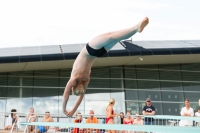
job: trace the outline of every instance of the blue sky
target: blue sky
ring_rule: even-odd
[[[0,47],[36,46],[41,45],[58,45],[63,44],[86,43],[99,34],[106,32],[118,30],[135,25],[145,17],[148,16],[150,20],[148,27],[141,34],[137,34],[132,37],[133,40],[189,40],[200,39],[200,7],[199,9],[200,1],[198,0],[125,0],[53,0],[34,0],[30,1],[26,0],[5,0],[0,2]]]

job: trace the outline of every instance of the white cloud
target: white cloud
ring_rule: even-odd
[[[185,10],[185,5],[176,5],[171,2],[166,3],[156,0],[152,1],[142,0],[94,0],[75,0],[71,1],[61,0],[57,1],[51,0],[37,0],[33,1],[21,0],[16,1],[12,0],[8,0],[6,1],[0,1],[0,15],[1,19],[0,24],[0,47],[28,46],[39,45],[46,45],[75,43],[86,42],[90,41],[94,37],[99,34],[115,30],[119,30],[133,25],[137,23],[146,16],[150,16],[150,24],[143,33],[132,37],[136,40],[155,39],[174,39],[175,36],[170,34],[173,30],[173,34],[177,34],[177,39],[187,36],[188,40],[194,38],[194,33],[198,33],[199,25],[197,27],[189,23],[193,22],[196,24],[200,21],[195,21],[195,17],[182,15],[185,13],[192,12]],[[173,22],[175,18],[175,23],[171,25],[168,24]],[[165,36],[166,33],[169,36]]]

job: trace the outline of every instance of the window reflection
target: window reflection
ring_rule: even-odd
[[[137,90],[125,90],[126,101],[127,100],[138,100],[138,97]]]
[[[35,109],[35,113],[45,114],[43,113],[47,111],[48,111],[55,114],[56,113],[57,115],[58,111],[58,99],[52,97],[52,98],[49,97],[48,99],[42,98],[37,98],[33,99],[33,108]]]
[[[141,113],[139,110],[138,102],[130,101],[126,101],[126,110],[127,110],[131,111],[132,115],[136,115],[135,114],[140,112]]]
[[[9,98],[11,99],[7,99],[6,108],[6,112],[10,112],[12,108],[13,109],[16,109],[18,113],[19,112],[21,113],[28,112],[29,108],[32,107],[32,98]]]
[[[97,89],[87,89],[85,96],[85,99],[88,100],[97,100],[95,101],[102,100],[109,100],[110,98],[110,89],[101,90]]]
[[[163,114],[166,115],[180,115],[181,108],[184,107],[184,103],[163,103]]]
[[[0,99],[0,104],[1,112],[5,112],[6,110],[5,111],[6,103],[6,99]]]
[[[160,91],[148,91],[146,90],[142,91],[144,90],[140,90],[138,91],[139,99],[139,100],[144,101],[147,99],[145,98],[151,98],[152,101],[160,101],[161,99]]]

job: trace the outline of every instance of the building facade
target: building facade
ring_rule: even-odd
[[[161,115],[180,115],[180,110],[184,105],[183,101],[187,98],[191,101],[191,105],[195,110],[198,106],[198,100],[200,97],[200,63],[195,64],[178,64],[156,65],[145,65],[123,66],[116,66],[96,67],[92,68],[91,79],[90,83],[86,92],[86,94],[78,110],[84,114],[87,114],[91,108],[98,114],[105,114],[105,109],[110,98],[114,98],[116,100],[115,111],[119,112],[123,112],[127,110],[131,110],[133,114],[138,112],[142,113],[142,108],[145,104],[145,98],[150,97],[154,106],[156,107],[156,114]],[[0,103],[1,111],[8,112],[13,108],[17,109],[20,112],[28,112],[29,108],[31,107],[35,108],[35,113],[44,113],[45,111],[49,111],[55,114],[62,113],[62,95],[66,84],[70,76],[71,69],[56,69],[54,70],[42,70],[18,72],[12,72],[0,73]],[[77,96],[71,95],[67,106],[70,111],[75,103]]]
[[[184,105],[184,99],[189,99],[192,107],[196,110],[200,96],[200,40],[194,40],[192,41],[138,41],[140,42],[124,41],[119,43],[108,52],[104,57],[96,59],[92,68],[91,75],[91,80],[83,100],[78,109],[82,114],[88,114],[89,110],[93,109],[96,114],[105,114],[105,109],[110,98],[114,98],[116,101],[114,108],[115,112],[124,112],[127,110],[131,110],[132,114],[141,113],[147,97],[151,98],[153,104],[156,108],[156,115],[180,115],[180,110]],[[0,106],[1,112],[10,112],[11,109],[15,108],[18,112],[27,113],[30,107],[35,108],[35,113],[43,113],[46,111],[56,114],[62,113],[62,95],[67,82],[70,76],[73,63],[81,49],[86,45],[84,44],[75,44],[71,45],[40,46],[36,47],[8,48],[0,48]],[[71,95],[67,106],[67,110],[72,109],[78,97]]]

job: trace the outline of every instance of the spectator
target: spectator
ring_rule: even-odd
[[[35,133],[35,130],[36,130],[37,133],[41,133],[46,132],[48,131],[50,126],[37,126],[37,129],[32,130],[34,131],[31,131],[31,133]],[[45,116],[43,118],[42,122],[54,122],[53,118],[50,116],[50,112],[46,111],[48,112],[45,112]]]
[[[152,99],[148,98],[146,100],[146,106],[143,107],[143,112],[142,110],[143,115],[155,115],[155,108],[153,105],[152,107],[151,100]],[[150,117],[146,117],[145,120],[145,125],[153,125],[154,119]]]
[[[26,116],[26,119],[28,123],[28,120],[29,120],[29,122],[36,122],[38,118],[38,116],[36,114],[34,114],[34,108],[31,108],[29,109],[29,114]],[[32,125],[32,126],[28,126],[28,133],[29,133],[34,130],[35,126]],[[30,117],[33,117],[33,118],[30,118]],[[34,118],[35,117],[35,118]],[[30,119],[30,120],[29,119]]]
[[[139,113],[136,114],[136,119],[134,119],[134,123],[132,124],[137,125],[143,125],[144,123],[143,119],[142,121],[140,114],[139,116]],[[133,132],[136,133],[142,133],[144,132],[138,131]]]
[[[126,124],[133,124],[133,120],[134,121],[131,116],[131,112],[129,111],[127,111],[127,117],[125,118],[124,119],[123,123]]]
[[[120,112],[120,120],[119,124],[124,124],[124,120],[125,116],[124,118],[124,113],[122,112]]]
[[[18,129],[19,127],[18,115],[16,114],[17,110],[16,109],[12,109],[11,112],[11,113],[8,118],[6,124],[5,128],[3,129],[7,130],[11,130],[11,129],[14,123],[15,125],[17,123]],[[15,126],[15,128],[16,128],[16,127]]]
[[[144,121],[142,120],[140,115],[139,114],[138,112],[136,115],[136,117],[133,124],[138,125],[143,125],[144,123]]]
[[[90,117],[86,120],[86,123],[98,123],[98,119],[95,117],[94,116],[94,111],[92,110],[91,109],[89,113]],[[95,129],[89,128],[91,129],[87,129],[87,133],[93,133],[91,132],[96,131],[96,133],[100,132],[97,130],[99,129]]]
[[[131,116],[131,112],[129,111],[127,111],[126,115],[127,115],[126,119],[125,117],[123,123],[125,124],[129,124],[130,125],[131,124],[132,125],[134,120],[133,120]],[[128,131],[124,130],[123,133],[132,133],[132,131]]]
[[[82,123],[83,119],[81,113],[79,111],[77,114],[76,112],[76,117],[74,121],[74,123]],[[75,128],[73,129],[73,133],[83,133],[84,132],[83,129]]]
[[[200,105],[199,107],[196,113],[195,112],[195,117],[200,117]],[[196,125],[200,126],[200,120],[198,121],[196,121]]]
[[[195,117],[200,117],[200,107],[199,105],[197,112],[195,113]]]
[[[183,107],[180,114],[181,114],[181,116],[193,117],[194,116],[194,112],[193,108],[190,107],[190,103],[188,99],[186,99],[184,103],[185,103],[185,107]],[[193,126],[193,121],[184,120],[180,120],[179,125],[180,126]]]

